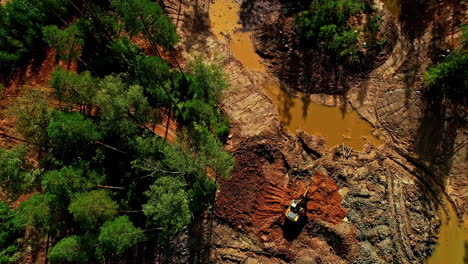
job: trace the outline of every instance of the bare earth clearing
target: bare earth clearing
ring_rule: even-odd
[[[341,148],[326,149],[321,138],[300,133],[294,137],[283,130],[275,107],[266,95],[262,84],[272,75],[248,69],[237,60],[229,46],[210,32],[209,10],[211,1],[165,1],[166,9],[177,25],[183,38],[180,48],[185,59],[199,55],[210,61],[223,64],[230,77],[230,89],[224,94],[223,107],[233,123],[232,137],[228,147],[239,160],[230,180],[222,181],[215,210],[218,219],[213,228],[211,260],[220,263],[294,263],[345,262],[373,259],[376,263],[420,263],[431,254],[440,220],[437,210],[442,191],[453,201],[460,217],[467,219],[466,143],[466,132],[446,123],[439,127],[424,127],[430,112],[417,91],[421,85],[422,74],[430,62],[429,53],[436,31],[448,23],[453,23],[451,18],[441,16],[447,13],[463,17],[465,6],[441,2],[430,11],[431,17],[421,23],[423,27],[416,36],[408,34],[408,22],[397,23],[380,2],[376,4],[384,17],[383,28],[394,33],[393,40],[379,58],[380,63],[367,76],[351,80],[345,96],[312,94],[311,101],[357,110],[361,116],[373,124],[383,136],[385,144],[378,148],[369,146],[360,152],[353,151],[347,156]],[[276,46],[287,44],[288,38],[281,38],[272,46],[265,46],[265,34],[281,34],[281,27],[291,25],[282,17],[280,1],[258,1],[242,3],[241,12],[250,12],[255,21],[242,21],[249,30],[253,30],[253,41],[267,68],[273,75],[283,69],[278,62],[287,57],[290,51],[275,50]],[[289,199],[311,182],[315,183],[320,195],[313,197],[318,204],[299,227],[285,224],[282,210]],[[330,183],[322,187],[313,176],[318,169]],[[448,40],[450,35],[459,36],[457,30],[448,28],[443,34]],[[430,144],[445,137],[454,142]],[[341,193],[341,203],[338,199],[336,193]],[[420,146],[431,146],[430,150]],[[277,25],[273,29],[267,25]]]

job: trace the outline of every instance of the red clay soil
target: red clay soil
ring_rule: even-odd
[[[332,179],[318,172],[312,176],[312,182],[309,184],[298,180],[286,188],[279,188],[273,185],[268,185],[263,191],[257,207],[254,220],[256,226],[262,227],[259,229],[267,228],[279,219],[284,218],[285,210],[293,199],[297,199],[302,196],[306,189],[309,188],[308,194],[306,197],[307,201],[306,208],[307,214],[306,216],[308,220],[319,220],[335,224],[339,223],[347,214],[346,210],[341,204],[341,197],[338,192],[339,188]]]
[[[18,208],[22,202],[26,201],[32,196],[37,193],[39,192],[37,191],[36,191],[29,193],[20,195],[13,203],[10,204],[12,205],[14,209],[18,209]]]
[[[219,217],[232,225],[237,227],[251,230],[258,227],[257,221],[258,217],[257,206],[264,199],[262,191],[266,189],[270,184],[266,177],[277,179],[277,185],[284,181],[286,173],[285,166],[281,152],[276,149],[270,144],[252,144],[248,142],[241,143],[242,148],[237,150],[235,154],[236,164],[231,174],[231,178],[227,180],[220,180],[220,190],[219,195],[215,204],[215,214]]]
[[[341,205],[341,197],[338,192],[339,188],[334,180],[320,173],[316,173],[312,178],[312,182],[308,194],[307,210],[308,218],[319,220],[336,224],[343,220],[347,213],[346,209]]]
[[[347,214],[346,210],[341,203],[341,197],[338,192],[339,188],[332,179],[318,172],[312,177],[309,184],[297,179],[293,184],[288,184],[287,172],[282,154],[273,144],[268,144],[263,142],[259,144],[250,144],[244,141],[244,147],[236,151],[235,156],[237,162],[229,180],[220,181],[221,189],[215,207],[215,212],[218,217],[236,227],[259,234],[278,222],[283,225],[285,210],[292,199],[300,197],[309,185],[307,208],[307,220],[319,220],[335,224],[340,222]]]
[[[44,59],[40,61],[33,59],[30,63],[26,68],[18,69],[9,76],[7,88],[14,87],[18,87],[22,85],[28,85],[32,86],[41,85],[46,85],[50,78],[55,66],[56,66],[55,59],[55,50],[47,48],[45,51]]]
[[[145,124],[146,128],[151,130],[158,135],[163,138],[168,140],[170,142],[174,142],[177,136],[177,130],[178,126],[177,122],[172,115],[170,116],[169,117],[170,113],[165,109],[161,109],[162,115],[161,122],[156,124]]]

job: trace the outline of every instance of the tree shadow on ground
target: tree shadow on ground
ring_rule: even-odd
[[[213,214],[209,214],[206,218],[202,215],[197,216],[189,226],[189,240],[188,244],[189,256],[189,263],[200,264],[208,263],[210,255],[212,242],[211,241],[213,225]]]
[[[347,238],[342,236],[323,222],[317,221],[312,221],[307,227],[307,231],[309,236],[314,237],[318,236],[324,239],[327,243],[327,244],[331,246],[337,255],[344,259],[348,259],[349,252],[351,251],[351,245],[347,242],[349,242]]]
[[[183,26],[182,30],[188,33],[184,34],[185,39],[184,44],[184,49],[188,51],[195,45],[200,45],[203,49],[208,48],[206,39],[209,34],[210,26],[210,21],[209,17],[208,10],[206,10],[199,4],[199,0],[196,0],[194,6],[194,15],[182,15]],[[177,19],[177,23],[180,24],[179,19]],[[192,32],[198,32],[195,34]],[[182,4],[182,1],[179,3]]]
[[[464,263],[468,263],[468,242],[467,240],[464,244],[465,251],[464,262]]]
[[[31,77],[35,76],[39,76],[43,75],[42,71],[43,69],[42,67],[47,58],[44,50],[42,50],[36,54],[31,55],[31,60],[22,63],[17,67],[10,70],[6,69],[2,69],[0,73],[0,83],[7,87],[15,84],[20,85],[27,83]]]
[[[458,115],[462,106],[452,104],[445,101],[435,99],[431,100],[429,99],[425,104],[423,111],[423,115],[420,121],[420,125],[417,131],[414,150],[418,156],[418,160],[422,162],[438,177],[434,180],[443,185],[445,184],[445,179],[448,175],[451,169],[454,155],[466,145],[467,140],[461,143],[456,144],[455,140],[457,135],[457,131],[461,128],[466,127],[466,121],[463,117]]]

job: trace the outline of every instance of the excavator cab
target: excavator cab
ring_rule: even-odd
[[[288,219],[292,221],[297,222],[301,215],[305,213],[304,205],[305,207],[307,192],[308,194],[308,188],[299,199],[293,199],[287,209],[285,214]]]

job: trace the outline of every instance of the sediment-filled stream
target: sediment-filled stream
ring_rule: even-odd
[[[343,144],[354,149],[359,151],[363,149],[364,145],[368,142],[378,146],[382,143],[379,139],[372,134],[373,129],[371,124],[359,117],[357,111],[345,111],[338,107],[331,107],[310,102],[306,95],[298,93],[294,96],[290,95],[282,89],[278,83],[272,79],[264,83],[266,93],[276,106],[283,124],[292,133],[301,130],[309,134],[321,136],[325,138],[327,147],[333,147]],[[222,41],[229,42],[229,46],[235,56],[246,68],[259,73],[266,73],[266,69],[261,63],[261,59],[255,51],[251,39],[251,32],[242,32],[241,24],[238,24],[240,7],[238,3],[233,0],[217,0],[210,7],[210,18],[213,33]]]
[[[444,196],[444,204],[447,205],[448,214],[441,205],[439,208],[439,213],[442,218],[442,222],[438,236],[438,243],[431,257],[427,259],[426,264],[464,264],[468,263],[468,228],[467,224],[463,225],[459,224],[456,212],[452,205]]]
[[[311,102],[307,96],[298,92],[293,96],[284,91],[272,77],[264,83],[265,92],[276,106],[281,120],[286,129],[292,133],[301,130],[309,134],[321,136],[326,139],[326,146],[331,147],[343,144],[356,150],[362,150],[366,142],[378,146],[383,142],[372,134],[373,128],[371,124],[361,118],[356,111],[347,111],[337,107],[331,107]],[[223,42],[228,43],[231,50],[238,61],[245,67],[254,73],[267,74],[259,56],[255,51],[251,39],[251,32],[242,32],[242,27],[239,23],[239,4],[233,0],[216,0],[210,7],[210,16],[212,32]],[[439,209],[442,219],[438,242],[433,254],[425,263],[429,264],[462,264],[468,262],[468,228],[459,224],[455,210],[447,200],[449,215],[441,208]],[[398,20],[401,9],[401,4],[399,0],[383,0],[384,4]]]

